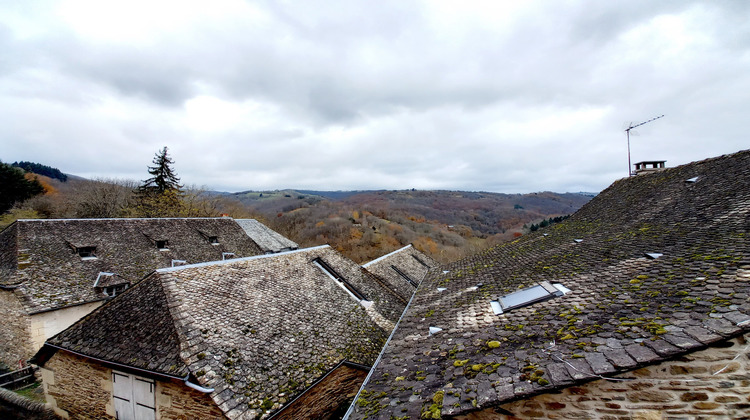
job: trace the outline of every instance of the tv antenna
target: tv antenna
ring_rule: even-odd
[[[626,123],[627,127],[624,131],[626,132],[628,149],[628,177],[633,175],[631,167],[630,141],[631,130],[635,128],[664,117],[664,115],[660,115],[649,120],[636,124],[631,123]],[[632,134],[637,135],[637,131],[633,131]]]

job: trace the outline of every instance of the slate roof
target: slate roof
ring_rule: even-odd
[[[13,289],[30,314],[98,300],[106,298],[101,288],[93,288],[99,273],[113,273],[116,279],[123,279],[132,285],[157,268],[171,267],[173,260],[183,260],[189,263],[221,260],[224,253],[232,253],[240,258],[264,253],[231,218],[160,218],[156,219],[101,219],[19,220],[0,233],[0,287]],[[94,257],[81,257],[77,251],[94,246]],[[212,244],[211,239],[217,240],[219,244]],[[167,247],[161,251],[158,246]]]
[[[419,284],[431,268],[438,267],[439,264],[430,257],[417,250],[411,245],[406,246],[363,265],[365,269],[377,276],[389,285],[393,291],[401,296],[406,300],[410,299]]]
[[[51,348],[61,348],[94,358],[164,375],[180,377],[190,374],[192,380],[207,388],[214,388],[211,396],[221,410],[231,419],[259,418],[277,410],[342,361],[372,366],[404,304],[391,308],[393,296],[362,268],[326,245],[296,251],[158,270],[137,284],[48,341],[35,358],[43,362]],[[362,292],[373,304],[367,307],[351,297],[348,292],[315,264],[322,260]]]
[[[265,225],[254,219],[234,219],[252,239],[267,253],[274,253],[283,251],[294,250],[299,248],[298,244],[294,242],[275,231]]]
[[[431,272],[420,287],[360,396],[351,418],[421,417],[422,412],[449,417],[622,372],[689,352],[750,330],[750,150],[617,181],[565,221],[449,265]],[[568,294],[496,315],[489,302],[542,281],[560,283],[572,291]],[[430,336],[429,327],[443,328]],[[644,254],[664,254],[654,260]]]

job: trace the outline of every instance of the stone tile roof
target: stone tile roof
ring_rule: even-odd
[[[430,257],[417,250],[412,245],[408,245],[384,256],[369,262],[363,265],[365,269],[377,276],[389,285],[394,292],[398,294],[406,300],[409,300],[419,284],[431,268],[438,267],[439,264]]]
[[[277,410],[342,361],[347,361],[368,366],[374,363],[394,322],[404,309],[404,303],[392,304],[393,296],[361,267],[327,246],[322,246],[289,252],[158,270],[133,287],[85,317],[67,330],[50,339],[42,352],[48,352],[50,347],[65,349],[94,358],[172,376],[191,375],[192,380],[207,388],[214,388],[211,396],[221,410],[231,419],[264,417]],[[370,300],[372,305],[362,305],[314,262],[322,261],[335,270]]]
[[[106,298],[101,288],[93,288],[99,273],[111,273],[132,285],[157,268],[170,267],[173,260],[183,260],[189,263],[222,260],[222,253],[232,253],[238,257],[257,255],[264,253],[231,218],[165,218],[161,219],[105,219],[19,220],[0,233],[0,287],[12,288],[30,313],[51,310]],[[91,251],[95,257],[82,257],[79,251],[86,255],[87,247],[95,247]],[[211,244],[212,238],[219,243]]]
[[[234,219],[256,243],[267,253],[272,253],[291,250],[298,249],[299,245],[275,231],[265,225],[254,219]]]
[[[431,272],[420,287],[355,406],[352,418],[379,418],[457,415],[655,363],[750,330],[750,150],[706,160],[658,172],[617,181],[563,223],[557,224],[462,260]],[[544,281],[563,284],[571,293],[495,315],[490,301]]]

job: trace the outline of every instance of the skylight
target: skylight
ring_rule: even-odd
[[[428,265],[417,256],[415,255],[411,255],[415,260],[423,266],[427,268],[431,268]]]
[[[537,285],[530,287],[502,296],[496,301],[491,301],[491,306],[495,314],[501,314],[510,310],[522,307],[563,295],[571,291],[560,284],[553,285],[546,281]]]
[[[361,303],[367,301],[366,297],[361,293],[332,267],[320,258],[315,258],[312,262],[316,265],[326,274],[333,279],[353,297]]]
[[[411,285],[414,287],[417,287],[417,283],[412,280],[409,276],[394,265],[391,265],[391,268],[404,279]]]

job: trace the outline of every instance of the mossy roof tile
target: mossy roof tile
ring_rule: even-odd
[[[455,367],[454,362],[466,360],[467,365],[492,362],[501,364],[494,373],[514,387],[513,397],[499,395],[484,405],[497,405],[523,395],[545,392],[579,381],[590,380],[570,371],[570,364],[585,372],[608,372],[608,362],[617,374],[700,348],[750,330],[750,303],[746,300],[750,293],[750,150],[617,181],[565,221],[431,271],[418,288],[413,301],[364,389],[371,393],[385,393],[383,407],[379,414],[399,416],[398,409],[429,409],[433,393],[470,376],[465,367]],[[568,294],[494,316],[489,303],[492,299],[541,282],[560,283],[572,291]],[[396,377],[430,369],[436,373],[423,381],[408,402],[398,398]],[[477,409],[460,403],[461,407],[443,415],[460,414]],[[356,404],[352,418],[364,418],[364,411]],[[443,328],[439,333],[428,336],[428,326]],[[537,381],[530,384],[527,368],[535,373]],[[699,183],[683,182],[698,175]],[[645,253],[663,254],[652,260]],[[477,375],[473,380],[491,381]],[[487,346],[490,340],[500,345]]]

